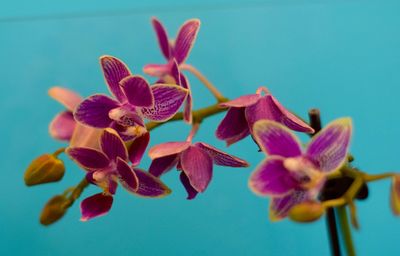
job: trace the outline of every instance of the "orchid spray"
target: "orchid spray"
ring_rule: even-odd
[[[97,94],[84,98],[66,88],[54,87],[49,90],[50,96],[60,102],[67,109],[55,116],[49,127],[50,136],[67,143],[66,147],[55,150],[53,154],[44,154],[33,160],[25,172],[25,185],[30,186],[59,181],[64,177],[65,167],[59,155],[64,153],[84,171],[80,183],[51,198],[44,207],[39,220],[44,225],[49,225],[59,220],[91,184],[100,190],[80,202],[81,220],[85,221],[107,214],[113,203],[113,197],[119,185],[133,195],[149,198],[161,198],[169,195],[172,191],[161,179],[169,170],[176,169],[179,173],[179,178],[187,193],[187,199],[192,200],[212,185],[213,165],[238,168],[250,166],[245,160],[226,153],[205,142],[194,141],[204,119],[222,112],[226,112],[224,117],[216,128],[215,134],[218,139],[225,141],[228,146],[250,136],[254,142],[254,152],[260,151],[266,157],[253,171],[248,180],[250,189],[257,195],[270,198],[269,214],[271,222],[286,218],[303,223],[315,221],[326,215],[333,256],[341,254],[341,246],[338,236],[339,230],[348,255],[356,255],[351,236],[351,227],[358,229],[356,201],[366,199],[368,195],[368,183],[383,179],[392,179],[391,204],[394,215],[400,215],[400,175],[392,172],[375,175],[368,174],[353,166],[354,157],[349,152],[353,126],[350,117],[338,118],[322,129],[319,111],[315,108],[309,111],[309,122],[286,109],[266,87],[261,87],[253,94],[244,95],[232,100],[227,99],[200,71],[187,62],[200,28],[200,22],[197,18],[186,21],[178,31],[175,41],[170,39],[165,28],[158,19],[153,18],[152,23],[161,52],[166,60],[166,64],[148,64],[143,69],[144,73],[156,78],[154,83],[139,75],[133,74],[125,63],[117,57],[105,55],[100,57],[100,66],[111,95]],[[147,170],[140,168],[141,161],[151,140],[151,131],[166,123],[180,120],[193,127],[188,135],[180,141],[166,141],[149,149],[148,155],[152,161]],[[214,96],[215,102],[206,107],[194,109],[194,98],[186,72],[195,76]],[[311,140],[305,147],[294,132],[305,133],[311,135]]]

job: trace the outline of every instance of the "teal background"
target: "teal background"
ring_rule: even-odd
[[[370,173],[399,170],[399,147],[398,128],[400,124],[399,108],[400,62],[400,3],[396,1],[369,0],[359,1],[286,0],[252,1],[239,0],[99,1],[65,1],[0,1],[0,85],[1,130],[0,165],[2,188],[0,195],[0,255],[305,255],[329,255],[329,250],[324,220],[308,225],[295,224],[287,220],[272,224],[268,218],[268,201],[252,194],[247,187],[248,176],[263,156],[249,138],[225,150],[248,160],[253,167],[244,169],[215,168],[213,181],[206,192],[193,201],[187,201],[175,171],[162,178],[175,192],[165,199],[147,200],[131,196],[121,189],[117,194],[112,211],[107,216],[85,223],[80,222],[79,203],[75,204],[61,222],[46,228],[38,223],[39,212],[47,199],[79,181],[84,173],[68,161],[66,177],[59,183],[28,188],[23,185],[23,173],[30,161],[40,154],[53,151],[64,144],[52,140],[48,135],[48,122],[63,108],[47,96],[46,90],[53,85],[64,85],[86,96],[98,92],[107,92],[98,64],[98,57],[106,53],[124,59],[134,73],[140,73],[144,64],[163,62],[149,20],[154,14],[163,21],[172,36],[185,18],[198,17],[203,21],[199,36],[188,62],[196,66],[230,98],[254,92],[259,85],[266,85],[284,105],[304,117],[311,106],[320,108],[325,122],[344,116],[352,116],[355,127],[352,149],[358,167]],[[367,201],[357,203],[361,228],[353,235],[359,255],[398,255],[400,220],[392,215],[389,208],[389,181],[370,184],[370,196]],[[186,125],[173,123],[152,132],[152,145],[167,141],[184,139],[189,129]],[[214,138],[214,130],[223,116],[219,115],[205,121],[196,139],[224,148],[224,144]],[[214,98],[190,75],[196,108],[212,103]],[[84,197],[97,192],[98,188],[92,187],[84,192]],[[150,161],[146,158],[142,166],[147,167]]]

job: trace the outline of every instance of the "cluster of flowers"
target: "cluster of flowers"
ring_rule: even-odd
[[[118,184],[131,193],[146,197],[160,197],[168,195],[171,191],[159,178],[175,167],[180,173],[180,180],[188,194],[187,199],[194,199],[199,192],[204,192],[211,181],[213,170],[213,164],[232,167],[247,167],[248,163],[244,160],[226,153],[206,143],[192,141],[200,125],[193,117],[193,99],[188,79],[183,72],[186,60],[195,41],[201,22],[195,18],[182,24],[175,41],[169,40],[167,33],[163,26],[156,18],[152,21],[161,51],[168,62],[165,64],[152,64],[144,66],[144,73],[156,77],[157,81],[152,85],[142,76],[132,74],[125,63],[113,56],[102,56],[99,61],[106,83],[112,95],[95,94],[85,99],[70,90],[55,86],[48,92],[51,96],[65,106],[66,110],[58,114],[50,124],[50,134],[57,139],[67,141],[69,145],[64,152],[86,172],[86,181],[99,187],[102,191],[81,201],[82,220],[87,220],[105,214],[110,210]],[[274,96],[264,87],[260,87],[254,94],[245,95],[233,100],[224,100],[218,107],[227,111],[225,116],[216,129],[216,137],[226,142],[227,146],[237,142],[251,135],[257,145],[267,156],[258,166],[250,177],[249,186],[258,195],[271,197],[270,212],[271,219],[277,220],[287,217],[294,206],[304,203],[317,202],[319,194],[329,175],[337,171],[347,162],[352,127],[350,118],[342,118],[332,122],[314,136],[304,151],[301,144],[292,131],[314,134],[314,129],[305,122],[282,106]],[[148,152],[152,162],[147,172],[138,167],[150,141],[150,130],[145,121],[163,123],[175,118],[182,107],[181,119],[194,127],[185,141],[163,143],[152,147]],[[28,186],[61,180],[64,173],[63,163],[56,157],[60,152],[51,155],[47,154],[35,160],[25,173],[25,181]],[[399,205],[400,181],[396,181],[393,203]],[[48,202],[52,205],[58,200]]]

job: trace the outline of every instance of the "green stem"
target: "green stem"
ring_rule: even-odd
[[[352,239],[351,230],[345,206],[336,207],[337,211],[340,225],[340,229],[342,234],[342,239],[344,240],[346,251],[346,255],[350,256],[354,256],[356,255],[355,250]]]

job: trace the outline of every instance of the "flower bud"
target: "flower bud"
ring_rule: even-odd
[[[70,200],[66,197],[62,195],[57,195],[52,198],[48,201],[44,207],[40,216],[40,223],[43,225],[49,225],[61,219],[66,212],[68,208],[71,204]]]
[[[306,202],[298,204],[292,207],[290,211],[289,212],[289,218],[294,221],[299,222],[312,222],[318,220],[324,213],[324,208],[321,203],[314,201],[309,201],[311,202]]]
[[[59,181],[63,177],[65,170],[64,164],[61,160],[56,158],[54,155],[49,154],[45,154],[32,161],[26,171],[24,176],[25,184],[28,186],[36,185],[46,183]]]
[[[390,198],[392,213],[398,216],[400,215],[400,175],[395,175],[392,179],[391,191]]]

